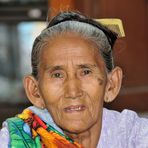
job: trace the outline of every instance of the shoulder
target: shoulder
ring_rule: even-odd
[[[109,110],[104,108],[103,113],[103,120],[105,121],[109,121],[114,123],[115,126],[117,124],[118,126],[120,122],[121,123],[125,125],[125,126],[128,125],[128,127],[132,126],[132,128],[134,124],[138,122],[143,122],[143,120],[148,121],[148,119],[144,119],[139,117],[136,112],[129,110],[125,109],[121,112],[116,111],[112,110]]]
[[[27,129],[27,131],[26,129],[27,133],[29,131],[28,128],[29,129],[27,125],[28,124],[24,124],[23,120],[19,119],[21,118],[16,117],[12,117],[7,119],[5,119],[7,120],[3,122],[2,127],[0,130],[0,148],[6,148],[10,147],[10,143],[12,138],[19,133],[21,133],[22,129],[22,128]]]
[[[124,110],[121,112],[114,111],[112,110],[104,109],[103,112],[103,119],[102,124],[103,122],[102,128],[104,136],[108,137],[108,140],[113,142],[117,144],[124,145],[121,147],[130,147],[146,148],[147,145],[148,147],[148,119],[140,118],[137,114],[136,112],[129,110]],[[136,145],[135,147],[133,146]],[[117,141],[119,142],[116,142]]]
[[[11,117],[13,118],[8,118],[3,124],[3,126],[1,130],[0,131],[0,148],[17,147],[19,145],[20,147],[24,147],[26,144],[26,140],[28,144],[29,145],[34,144],[34,142],[31,137],[32,137],[31,134],[31,130],[28,124],[26,123],[21,119],[17,117]]]
[[[109,123],[109,121],[113,123],[114,123],[113,126],[115,125],[117,127],[121,125],[123,125],[123,127],[127,129],[132,129],[130,130],[134,129],[139,130],[141,128],[145,127],[147,130],[148,126],[148,120],[147,118],[143,118],[139,117],[137,113],[133,111],[129,110],[126,109],[121,112],[105,109],[104,108],[103,114],[103,118],[104,122],[108,121]],[[127,130],[130,132],[133,132],[131,131]],[[130,134],[129,132],[128,134]]]
[[[1,130],[0,128],[0,147],[3,148],[8,148],[10,137],[9,136],[9,132],[7,122],[4,122],[2,128]]]
[[[0,129],[0,148],[8,148],[10,143],[10,139],[11,139],[10,133],[16,133],[16,128],[18,131],[20,123],[19,120],[20,122],[19,118],[13,117],[12,118],[8,118],[7,120],[3,122],[2,129]],[[22,127],[21,125],[20,127]]]

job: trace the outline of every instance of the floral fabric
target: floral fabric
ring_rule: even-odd
[[[62,133],[61,133],[51,126],[42,121],[39,117],[30,110],[28,109],[27,109],[23,111],[23,113],[18,115],[18,117],[11,118],[7,120],[8,124],[9,131],[10,135],[10,140],[9,147],[13,147],[15,148],[19,147],[28,148],[82,148],[82,146],[75,142],[70,138]]]

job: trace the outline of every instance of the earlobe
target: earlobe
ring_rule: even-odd
[[[119,92],[121,87],[122,81],[122,69],[119,67],[115,67],[108,75],[108,80],[107,84],[106,89],[104,100],[106,102],[111,102],[115,99]]]
[[[26,77],[25,75],[23,82],[26,94],[31,103],[35,106],[42,109],[45,108],[45,105],[43,100],[41,96],[40,95],[38,87],[38,83],[36,79],[31,75],[27,75]]]

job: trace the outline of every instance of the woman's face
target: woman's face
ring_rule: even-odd
[[[62,36],[56,37],[49,42],[47,46],[43,50],[41,56],[41,61],[39,71],[39,77],[38,84],[40,95],[44,102],[47,109],[50,113],[54,120],[56,124],[66,131],[73,133],[79,133],[83,132],[92,127],[101,123],[102,114],[103,102],[107,80],[105,65],[95,46],[91,43],[84,39],[78,36],[74,35],[67,34]]]

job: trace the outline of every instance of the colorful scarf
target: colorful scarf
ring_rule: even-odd
[[[75,142],[69,137],[58,131],[50,125],[47,124],[43,121],[35,114],[31,111],[27,109],[25,109],[22,114],[20,114],[16,117],[8,119],[7,121],[10,134],[10,143],[9,147],[13,147],[15,148],[19,147],[28,148],[82,148],[84,147]]]

